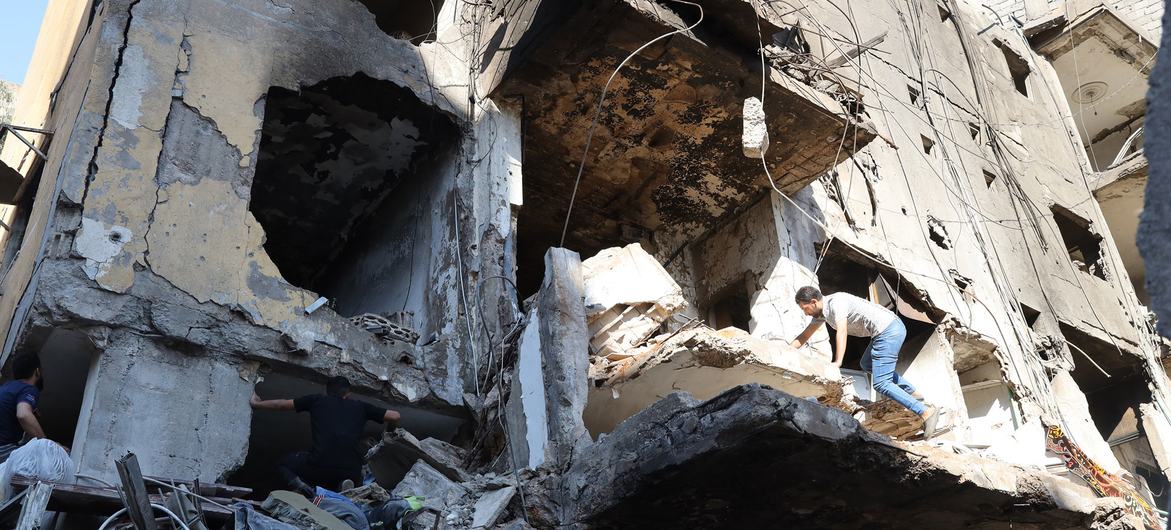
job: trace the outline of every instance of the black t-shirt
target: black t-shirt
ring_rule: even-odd
[[[313,447],[310,452],[310,463],[316,466],[355,472],[361,469],[364,456],[358,448],[367,421],[384,422],[385,409],[361,401],[325,395],[316,394],[303,396],[294,400],[294,405],[297,412],[310,412]]]
[[[34,386],[19,380],[13,380],[0,385],[0,444],[15,444],[20,442],[24,435],[24,431],[16,416],[18,404],[22,402],[28,403],[36,411],[40,391]]]

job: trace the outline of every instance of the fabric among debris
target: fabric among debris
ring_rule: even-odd
[[[296,527],[255,511],[250,504],[240,502],[233,505],[232,507],[234,514],[234,528],[237,530],[300,530]]]
[[[60,481],[72,475],[73,463],[69,455],[61,445],[46,439],[34,439],[11,453],[7,461],[0,465],[0,495],[5,501],[12,496],[11,480],[14,475],[19,475],[27,477],[49,481]]]

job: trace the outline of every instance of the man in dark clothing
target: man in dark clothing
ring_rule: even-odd
[[[361,472],[364,456],[358,447],[367,421],[386,423],[394,428],[401,416],[397,411],[389,410],[350,398],[350,382],[341,376],[328,379],[325,395],[315,394],[293,399],[262,400],[254,392],[250,401],[253,409],[310,412],[312,447],[310,451],[293,453],[282,458],[279,469],[283,479],[295,490],[312,494],[314,485],[331,489],[338,488],[343,481],[350,480],[357,484],[361,482]]]
[[[14,379],[0,386],[0,462],[6,461],[12,452],[17,449],[26,434],[33,438],[45,438],[44,432],[35,414],[43,381],[39,358],[33,354],[24,354],[14,359],[12,366]]]

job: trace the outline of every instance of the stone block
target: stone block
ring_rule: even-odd
[[[441,473],[423,461],[418,461],[392,491],[393,495],[400,497],[415,496],[424,497],[424,507],[442,511],[449,506],[456,504],[469,493],[465,487],[449,479]]]
[[[743,113],[743,133],[742,138],[743,152],[746,157],[760,159],[767,152],[769,145],[769,138],[766,123],[766,118],[762,101],[755,97],[750,97],[744,100]]]
[[[491,527],[501,516],[516,492],[516,488],[512,486],[502,488],[484,493],[475,503],[472,521],[472,529]]]

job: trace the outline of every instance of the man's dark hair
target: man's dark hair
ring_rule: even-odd
[[[41,367],[39,357],[35,354],[22,354],[14,359],[12,365],[13,375],[14,379],[27,379],[33,376],[36,370]]]
[[[807,303],[815,300],[819,300],[823,298],[822,292],[817,287],[811,286],[804,286],[797,290],[795,297],[796,302],[801,303]]]
[[[340,376],[335,376],[328,379],[326,385],[326,392],[328,396],[343,397],[350,390],[351,385],[347,378]]]

